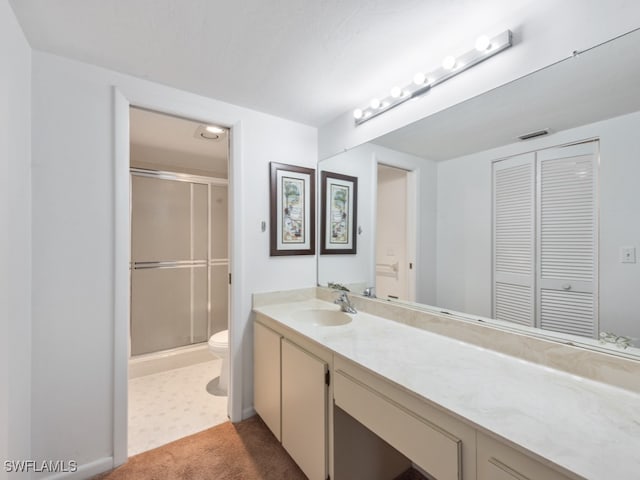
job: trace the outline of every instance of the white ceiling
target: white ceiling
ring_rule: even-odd
[[[378,138],[374,143],[432,160],[444,160],[517,142],[519,135],[547,128],[553,132],[591,123],[640,110],[640,29],[631,33],[539,71]]]
[[[389,86],[412,76],[417,66],[434,64],[424,60],[430,55],[440,57],[442,48],[454,48],[484,32],[476,29],[493,27],[510,14],[521,11],[523,18],[534,0],[315,0],[9,0],[32,47],[250,108],[318,127],[386,90]]]

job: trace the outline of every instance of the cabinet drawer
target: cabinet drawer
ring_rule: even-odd
[[[461,441],[457,438],[436,425],[410,411],[387,397],[365,385],[343,371],[335,371],[334,396],[336,405],[342,409],[410,459],[417,465],[439,480],[461,480]]]
[[[484,434],[478,433],[477,446],[478,480],[568,480],[573,477],[566,476],[514,449]]]

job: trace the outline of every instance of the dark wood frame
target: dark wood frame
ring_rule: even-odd
[[[346,175],[325,171],[321,171],[321,219],[320,254],[357,254],[357,215],[358,197],[357,190],[358,178]],[[352,237],[351,248],[337,249],[331,248],[327,248],[326,241],[326,233],[328,228],[327,221],[327,210],[326,206],[327,196],[327,187],[329,179],[335,179],[352,182],[353,186],[353,216],[352,214],[350,229]]]
[[[316,236],[315,223],[316,219],[315,212],[315,169],[289,165],[275,162],[270,162],[270,256],[309,255],[315,255],[315,246]],[[301,174],[309,175],[309,182],[306,186],[309,190],[309,217],[306,222],[306,231],[309,237],[309,248],[297,249],[278,249],[278,221],[277,200],[278,189],[277,174],[281,170]]]

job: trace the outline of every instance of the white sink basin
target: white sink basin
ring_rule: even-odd
[[[304,322],[317,326],[335,326],[344,325],[351,322],[352,318],[347,314],[341,311],[324,309],[310,309],[308,310],[302,310],[295,313],[295,319]]]

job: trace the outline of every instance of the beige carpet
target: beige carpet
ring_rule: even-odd
[[[94,480],[263,480],[305,480],[305,476],[257,415],[237,424],[228,422],[196,434],[129,458],[128,463],[109,472],[93,477]],[[414,470],[409,470],[397,480],[411,480],[424,478]]]
[[[209,480],[258,480],[305,479],[306,477],[284,450],[259,417],[255,416],[236,424],[225,423],[204,431],[132,457],[122,466],[105,474],[98,475],[94,480]]]

